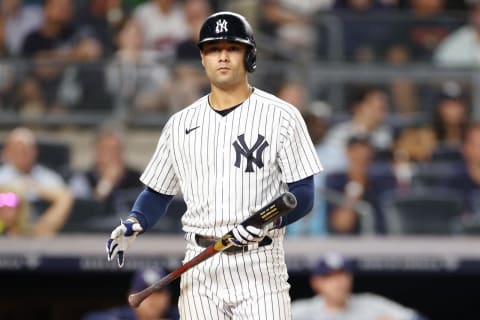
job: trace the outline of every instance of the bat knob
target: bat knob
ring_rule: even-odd
[[[295,195],[289,192],[287,192],[283,195],[283,199],[286,206],[293,209],[294,208],[296,207],[297,203],[297,201]]]
[[[143,301],[135,294],[130,294],[128,297],[128,301],[129,305],[133,308],[137,308],[140,304]]]

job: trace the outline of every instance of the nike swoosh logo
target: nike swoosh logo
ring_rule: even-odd
[[[185,134],[187,135],[193,131],[199,128],[201,126],[199,126],[189,129],[185,129]]]

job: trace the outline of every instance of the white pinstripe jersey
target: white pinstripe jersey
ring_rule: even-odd
[[[187,206],[187,210],[181,219],[184,231],[210,236],[220,237],[249,216],[252,210],[257,210],[262,207],[288,189],[286,183],[294,182],[318,173],[322,168],[300,112],[292,105],[262,90],[255,89],[248,99],[224,117],[210,107],[207,95],[201,98],[188,107],[174,114],[164,127],[155,152],[140,179],[144,184],[160,193],[172,195],[181,191]],[[284,230],[279,230],[276,235],[283,235]]]

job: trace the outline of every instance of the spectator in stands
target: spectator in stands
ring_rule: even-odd
[[[432,62],[433,54],[438,45],[444,40],[449,33],[463,23],[463,17],[449,14],[445,11],[446,1],[442,0],[410,0],[406,18],[409,20],[401,19],[396,23],[396,32],[390,36],[389,46],[403,45],[409,54],[412,61],[421,62]]]
[[[439,65],[453,67],[461,67],[476,66],[480,65],[480,2],[476,1],[471,6],[469,13],[469,24],[463,26],[457,30],[446,36],[436,49],[434,55],[434,61]]]
[[[390,149],[392,142],[392,129],[386,123],[389,113],[389,109],[387,96],[383,89],[376,87],[369,87],[367,88],[360,88],[353,94],[353,98],[351,104],[351,118],[343,122],[337,124],[332,127],[327,138],[329,142],[336,144],[342,148],[346,145],[348,138],[355,135],[368,135],[375,150],[381,150]]]
[[[288,6],[284,5],[283,1],[279,0],[268,0],[260,2],[260,9],[259,28],[264,34],[269,35],[272,39],[270,46],[270,51],[268,54],[275,59],[294,59],[297,61],[307,57],[312,52],[315,34],[309,17],[316,12],[309,12],[309,14],[305,14]]]
[[[396,180],[392,173],[388,174],[382,171],[381,174],[376,174],[373,165],[374,150],[368,136],[355,135],[349,138],[346,145],[346,151],[348,162],[348,167],[344,170],[330,173],[326,175],[325,189],[324,193],[328,203],[327,208],[327,219],[328,229],[330,234],[356,234],[368,232],[371,233],[375,232],[380,233],[385,232],[384,218],[380,202],[383,194],[396,188]]]
[[[32,226],[32,234],[40,236],[51,236],[57,233],[61,229],[68,217],[73,202],[73,198],[71,193],[65,184],[62,177],[56,172],[37,163],[37,147],[35,135],[31,130],[23,127],[19,127],[12,130],[6,139],[4,147],[2,151],[2,159],[4,163],[0,168],[0,185],[11,188],[13,188],[28,200],[34,209],[36,204],[42,201],[47,204],[47,207],[41,211],[34,210],[31,215],[31,219],[28,223]]]
[[[186,21],[189,29],[189,37],[178,44],[175,56],[175,64],[173,72],[172,89],[170,92],[172,109],[176,110],[190,104],[209,91],[209,83],[203,70],[201,63],[198,58],[199,54],[199,49],[197,45],[201,25],[212,12],[209,1],[205,0],[186,0],[183,7]]]
[[[119,29],[115,37],[115,43],[117,47],[113,60],[109,63],[106,69],[106,86],[109,93],[114,97],[115,109],[117,113],[126,115],[139,112],[157,112],[169,110],[170,75],[168,69],[161,64],[157,63],[154,51],[144,50],[142,42],[144,33],[141,26],[137,20],[133,19],[127,19]]]
[[[464,139],[465,132],[470,118],[470,109],[467,103],[466,97],[463,92],[459,84],[454,82],[448,82],[443,85],[438,97],[433,113],[433,126],[437,140],[437,145],[433,155],[433,161],[456,161],[461,160],[461,145]]]
[[[28,76],[24,79],[22,79],[15,93],[17,94],[18,105],[16,107],[20,109],[16,110],[18,114],[28,116],[43,115],[48,109],[44,91],[42,89],[39,81],[33,77]]]
[[[127,10],[121,0],[89,0],[81,2],[78,12],[75,16],[75,24],[81,26],[86,27],[91,29],[91,32],[102,45],[104,55],[108,57],[114,52],[114,45],[113,41],[116,31],[120,25],[126,18],[128,14]]]
[[[334,172],[345,169],[347,165],[341,161],[343,153],[339,148],[325,143],[325,137],[330,125],[331,107],[321,102],[315,102],[312,107],[313,111],[305,111],[302,113],[310,136],[320,159],[322,159],[322,165],[327,172]],[[315,175],[315,193],[313,209],[309,214],[302,219],[287,227],[287,234],[290,236],[318,236],[325,235],[327,231],[326,224],[326,203],[322,194],[325,187],[325,174]]]
[[[338,18],[342,25],[345,60],[361,63],[372,63],[383,59],[382,57],[387,40],[391,33],[390,23],[392,20],[388,6],[383,6],[374,0],[348,0],[344,1],[337,1],[333,13]]]
[[[420,97],[419,95],[421,87],[419,84],[413,81],[411,77],[399,74],[391,80],[388,86],[388,92],[392,102],[392,112],[394,112],[398,115],[402,115],[411,116],[420,111],[419,104]],[[401,68],[411,63],[411,58],[410,54],[404,45],[400,44],[394,44],[391,46],[387,46],[385,56],[386,63],[397,68]]]
[[[3,18],[1,16],[0,19],[0,58],[8,57],[7,56],[7,51],[5,41],[5,22]]]
[[[433,169],[432,165],[432,156],[437,144],[437,140],[433,128],[428,124],[420,124],[407,126],[399,130],[394,142],[392,153],[392,167],[397,183],[397,190],[401,192],[410,190],[411,188],[416,187],[416,183],[415,179],[418,174]],[[425,186],[421,182],[420,186]]]
[[[143,301],[138,308],[132,308],[128,306],[118,307],[103,311],[96,311],[88,313],[81,320],[109,320],[113,319],[132,320],[175,320],[179,318],[177,308],[172,306],[171,301],[171,293],[168,287],[155,292]],[[142,290],[162,278],[165,274],[164,270],[160,268],[147,268],[147,269],[136,271],[132,277],[128,294],[134,293]]]
[[[195,62],[198,64],[199,49],[197,45],[198,41],[200,28],[203,22],[212,12],[210,3],[206,0],[185,0],[183,7],[185,18],[189,32],[189,36],[187,39],[180,41],[176,49],[176,61],[179,62],[184,61]]]
[[[40,6],[29,4],[24,4],[22,0],[2,0],[0,3],[0,20],[4,19],[5,27],[5,46],[6,50],[10,56],[16,56],[20,55],[23,42],[26,36],[41,25],[43,20],[43,13]]]
[[[101,55],[91,62],[84,64],[80,64],[76,67],[75,82],[80,96],[74,111],[78,111],[82,112],[89,111],[96,113],[103,112],[112,112],[113,106],[113,101],[116,97],[116,94],[110,94],[106,88],[104,59],[110,59],[114,51],[114,47],[115,35],[122,22],[127,15],[125,1],[117,0],[88,0],[76,3],[76,10],[73,23],[77,29],[97,42],[101,48]]]
[[[473,123],[467,128],[464,141],[463,140],[462,150],[464,161],[457,164],[451,176],[446,181],[446,185],[453,190],[458,192],[462,199],[463,209],[466,219],[473,219],[478,222],[480,214],[480,201],[478,200],[480,195],[480,123]]]
[[[15,70],[11,63],[9,63],[9,60],[4,60],[4,58],[8,58],[8,54],[5,39],[5,21],[0,15],[0,110],[5,111],[12,108],[12,104],[15,99],[14,96],[14,90],[16,82],[16,75]]]
[[[105,201],[106,209],[108,213],[114,214],[116,210],[114,202],[116,194],[121,191],[126,191],[134,189],[140,189],[142,185],[139,180],[140,172],[127,164],[124,153],[124,137],[118,129],[108,126],[104,126],[97,134],[95,140],[95,152],[94,165],[88,170],[79,174],[74,175],[70,181],[70,185],[76,197],[83,198],[95,198],[99,200]]]
[[[417,312],[384,297],[371,293],[353,293],[353,265],[351,261],[336,253],[327,253],[317,262],[312,270],[310,278],[310,286],[314,292],[314,296],[292,302],[292,320],[307,320],[326,319],[349,320],[416,320],[425,319]]]
[[[150,0],[140,5],[133,11],[133,16],[141,26],[143,33],[143,41],[144,49],[154,51],[159,59],[169,60],[174,58],[176,47],[180,41],[189,37],[189,31],[185,20],[185,16],[179,1],[175,0]]]
[[[76,104],[80,96],[78,85],[75,81],[76,68],[70,63],[83,63],[96,61],[102,52],[101,44],[85,29],[74,27],[72,23],[74,12],[74,6],[72,0],[46,0],[44,6],[44,20],[41,26],[26,37],[21,50],[24,57],[34,59],[35,64],[26,82],[35,82],[38,88],[46,102],[46,107],[51,111],[64,111],[65,107]],[[23,98],[28,100],[28,96]]]
[[[309,98],[307,89],[304,84],[298,81],[292,80],[287,80],[282,83],[277,90],[276,95],[280,98],[293,105],[302,112],[307,112],[308,110]]]
[[[30,209],[28,202],[25,198],[22,198],[20,192],[15,192],[14,188],[0,187],[0,235],[13,236],[27,234],[28,230],[27,224],[29,219]]]

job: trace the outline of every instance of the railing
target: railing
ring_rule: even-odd
[[[387,87],[393,82],[400,79],[405,79],[425,90],[436,91],[441,83],[447,81],[456,81],[462,84],[470,95],[473,117],[478,120],[480,116],[480,74],[476,68],[448,68],[435,66],[428,64],[410,64],[402,66],[394,66],[382,64],[363,65],[335,62],[331,63],[320,61],[294,61],[289,63],[259,59],[257,71],[250,76],[252,83],[258,87],[273,91],[283,81],[301,81],[305,87],[309,102],[320,100],[325,101],[333,107],[334,116],[340,116],[345,114],[348,106],[347,97],[348,91],[347,86],[369,84],[375,84]],[[0,97],[0,125],[5,126],[13,126],[21,123],[25,124],[51,126],[71,125],[84,126],[96,125],[108,119],[117,118],[129,125],[138,126],[162,126],[171,112],[185,106],[171,105],[171,109],[147,112],[134,109],[126,98],[121,100],[118,92],[107,92],[99,87],[97,92],[91,88],[83,97],[81,92],[74,107],[68,106],[61,112],[52,113],[48,111],[37,113],[22,112],[18,100],[17,91],[10,91],[10,100],[5,92]],[[30,62],[23,60],[4,60],[0,62],[12,69],[15,76],[15,86],[22,86]],[[108,62],[104,61],[96,64],[86,65],[74,65],[78,67],[87,66],[87,70],[94,70],[101,76]],[[105,94],[109,104],[86,105],[95,94]],[[171,78],[167,80],[171,88],[179,86],[184,79]],[[420,116],[427,110],[420,108],[413,114],[406,115],[410,118]],[[392,109],[391,116],[393,120],[403,116]],[[175,70],[176,65],[164,66],[171,71]],[[82,86],[81,80],[76,84]],[[143,66],[138,65],[140,71]]]
[[[371,83],[387,86],[399,79],[405,79],[415,84],[434,89],[442,81],[453,80],[461,82],[470,91],[474,119],[480,119],[480,75],[475,68],[443,68],[433,65],[432,60],[412,54],[402,65],[390,60],[381,52],[375,52],[371,61],[357,60],[351,51],[357,46],[370,46],[375,50],[383,50],[393,45],[411,46],[414,39],[409,38],[417,26],[439,28],[442,32],[435,45],[447,36],[468,23],[465,12],[446,12],[430,18],[416,17],[406,11],[374,12],[361,14],[338,10],[331,10],[312,14],[304,17],[315,34],[308,53],[302,48],[286,49],[281,37],[268,35],[261,29],[255,30],[258,50],[258,69],[250,78],[257,87],[275,90],[281,79],[301,81],[306,88],[309,101],[323,100],[334,108],[334,116],[343,116],[348,106],[348,86]],[[119,74],[114,80],[120,81],[115,89],[108,83],[107,70],[113,67],[125,67],[114,63],[114,58],[108,58],[91,64],[71,64],[63,65],[58,61],[39,61],[19,59],[0,59],[0,125],[11,126],[21,123],[34,125],[57,126],[65,125],[86,126],[96,125],[110,118],[135,126],[162,126],[171,112],[185,107],[185,103],[168,102],[166,106],[153,112],[144,112],[133,107],[132,96],[139,92],[138,83],[121,83],[126,74]],[[44,96],[58,94],[67,106],[60,114],[40,113],[30,115],[20,111],[22,85],[31,77],[35,68],[49,65],[63,68],[59,92],[53,92],[47,88],[41,88]],[[186,83],[185,78],[177,78],[175,74],[178,64],[143,65],[141,63],[128,70],[136,70],[138,77],[150,77],[157,67],[171,73],[168,82],[170,89],[160,94],[167,98],[174,93],[175,89]],[[209,90],[206,80],[201,94]],[[414,117],[422,114],[423,110],[416,110],[417,114],[409,115]],[[268,60],[275,54],[280,61]],[[194,61],[193,66],[199,68],[199,61]],[[85,76],[84,84],[78,79]],[[128,92],[131,85],[134,91]],[[393,112],[394,122],[397,115]],[[200,67],[199,73],[204,74]]]
[[[290,271],[302,271],[311,267],[318,257],[326,252],[339,252],[355,261],[358,271],[373,272],[444,272],[459,273],[478,272],[480,266],[479,239],[472,237],[371,237],[288,238],[283,242]],[[154,236],[146,234],[139,238],[131,249],[124,269],[119,269],[115,262],[107,262],[104,246],[107,235],[64,235],[49,239],[17,238],[4,238],[0,244],[0,270],[60,271],[81,272],[114,270],[119,271],[129,271],[156,265],[171,269],[178,267],[184,254],[185,241],[182,236]]]

